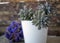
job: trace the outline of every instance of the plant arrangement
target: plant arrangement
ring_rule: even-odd
[[[35,11],[30,7],[28,10],[26,6],[22,9],[21,9],[19,14],[21,19],[24,20],[32,20],[33,25],[37,26],[39,30],[40,29],[42,28],[40,27],[46,27],[48,23],[48,16],[50,12],[50,7],[47,2],[44,4],[39,3],[39,4],[36,9]]]

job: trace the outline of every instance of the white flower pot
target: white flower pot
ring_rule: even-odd
[[[47,37],[48,28],[43,28],[39,30],[38,29],[36,26],[32,24],[32,21],[21,21],[22,25],[23,32],[24,36],[24,39],[25,43],[46,43]]]

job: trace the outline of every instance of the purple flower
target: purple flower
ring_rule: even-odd
[[[19,23],[14,21],[9,25],[11,26],[8,26],[7,30],[6,28],[6,33],[5,34],[6,38],[10,39],[8,40],[13,40],[18,41],[22,39],[23,39],[23,33],[21,23]]]

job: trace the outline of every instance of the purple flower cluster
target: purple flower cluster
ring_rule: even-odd
[[[21,40],[22,38],[23,40],[23,33],[21,23],[20,23],[13,21],[8,27],[6,30],[5,37],[6,35],[6,38],[10,39],[8,40],[16,41],[16,42]]]

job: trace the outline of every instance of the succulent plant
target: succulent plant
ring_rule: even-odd
[[[20,13],[19,14],[21,19],[24,20],[32,20],[33,25],[37,26],[39,30],[40,29],[42,28],[40,27],[46,27],[48,23],[48,17],[50,16],[48,16],[50,13],[50,7],[47,2],[45,4],[41,4],[41,2],[37,7],[35,11],[30,7],[31,8],[27,8],[26,6],[22,9],[20,9]]]
[[[33,9],[31,8],[24,7],[22,10],[21,8],[19,14],[21,19],[24,20],[32,20],[33,18]]]
[[[41,27],[46,27],[48,23],[48,17],[50,16],[48,16],[50,12],[50,9],[47,2],[45,5],[43,4],[38,5],[37,9],[34,14],[32,23],[37,26],[38,26],[38,29],[41,29]]]

